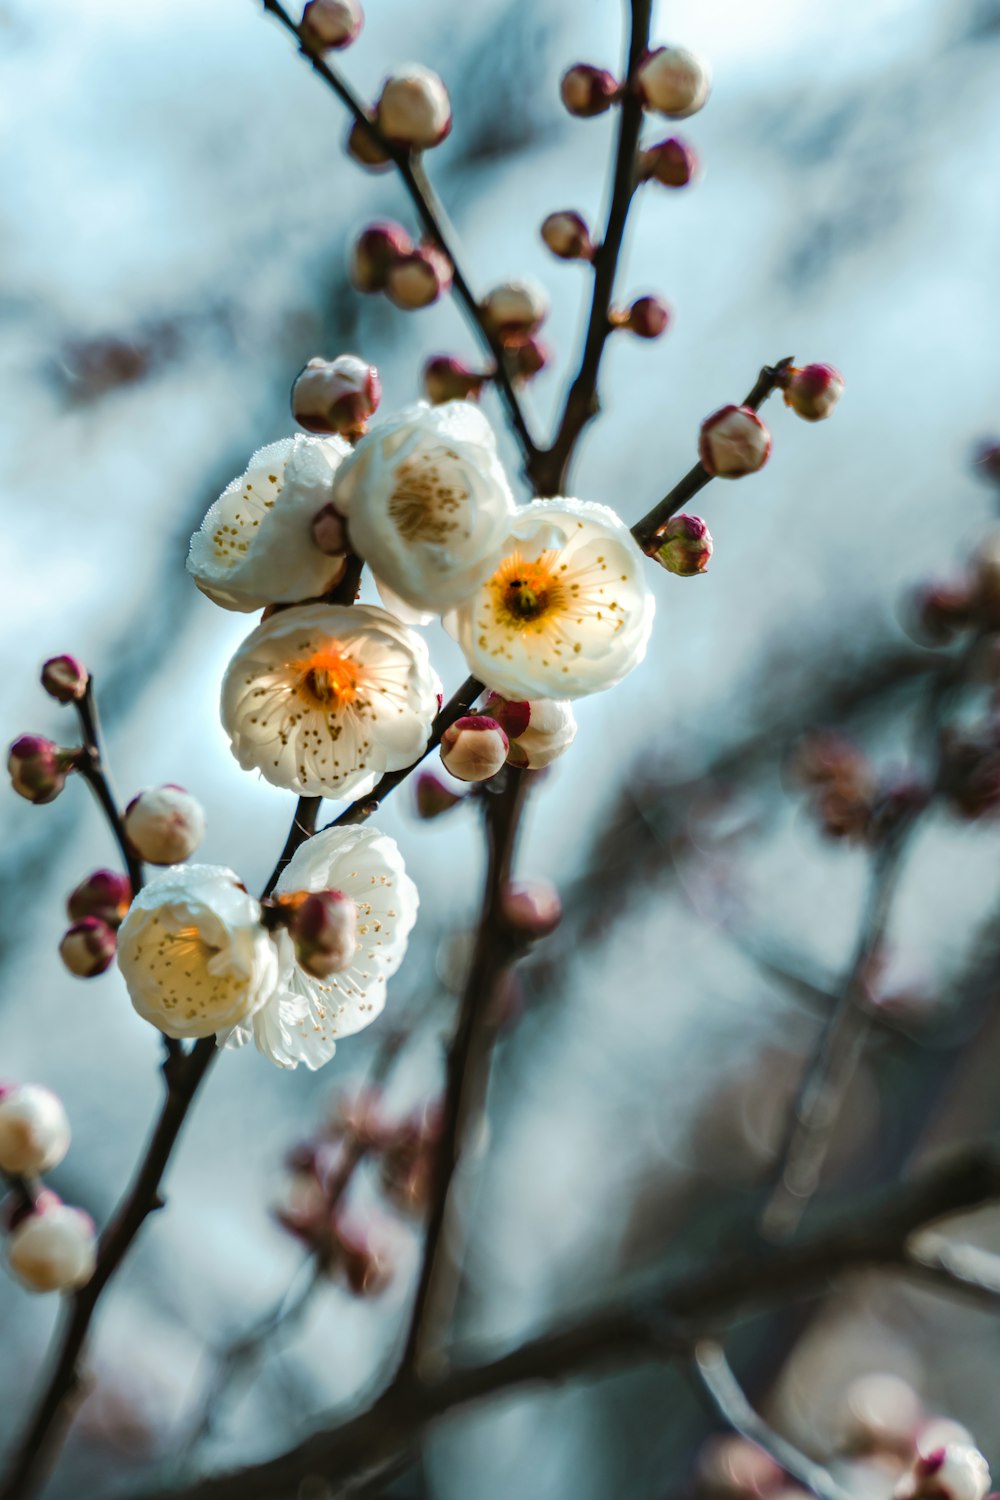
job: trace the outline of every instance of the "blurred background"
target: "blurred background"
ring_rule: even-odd
[[[503,1343],[607,1293],[636,1268],[701,1263],[735,1234],[769,1169],[787,1106],[849,960],[871,861],[854,842],[825,838],[786,777],[787,756],[804,732],[828,724],[855,735],[881,768],[906,767],[921,697],[940,657],[912,639],[900,601],[913,583],[956,567],[992,528],[996,494],[969,462],[977,440],[998,430],[1000,5],[996,0],[845,0],[837,7],[680,0],[658,7],[653,35],[704,51],[716,73],[711,105],[683,128],[704,162],[704,179],[682,194],[646,189],[633,215],[619,291],[665,295],[675,319],[662,341],[612,340],[603,375],[604,413],[577,453],[573,491],[636,520],[692,464],[700,418],[748,390],[760,365],[788,355],[836,364],[848,385],[834,421],[812,428],[772,401],[773,458],[761,475],[700,497],[717,546],[706,578],[653,577],[659,615],[650,657],[615,693],[579,705],[580,737],[534,798],[518,864],[563,890],[564,925],[524,968],[497,1060],[487,1149],[465,1187],[472,1234],[460,1313],[463,1335]],[[412,315],[352,291],[345,273],[351,238],[374,215],[413,219],[393,176],[367,176],[343,156],[344,113],[253,0],[0,1],[0,530],[2,733],[69,733],[35,676],[43,658],[70,650],[93,669],[119,792],[177,781],[209,808],[203,855],[259,887],[284,841],[293,800],[236,769],[217,718],[219,679],[250,622],[211,606],[183,571],[189,532],[254,449],[291,431],[286,391],[307,357],[356,351],[380,366],[386,411],[415,398],[428,354],[478,355],[452,301]],[[198,1106],[169,1177],[170,1210],[151,1225],[102,1309],[93,1356],[96,1380],[49,1493],[94,1494],[178,1460],[220,1350],[281,1299],[303,1256],[271,1211],[289,1189],[282,1160],[365,1075],[386,1026],[424,1017],[390,1078],[386,1107],[402,1115],[433,1097],[483,851],[469,810],[420,824],[405,790],[380,813],[421,889],[421,921],[384,1017],[317,1075],[278,1072],[251,1050],[227,1057]],[[611,0],[368,1],[366,28],[343,68],[368,98],[391,63],[421,59],[441,72],[454,100],[455,130],[429,167],[460,233],[475,287],[529,272],[549,287],[555,361],[525,397],[536,431],[549,429],[577,357],[586,274],[550,259],[537,234],[547,212],[569,206],[600,223],[613,120],[572,121],[559,106],[558,77],[575,60],[619,67],[622,17]],[[876,1025],[826,1172],[831,1194],[897,1178],[916,1154],[995,1133],[1000,884],[995,827],[934,812],[923,823],[904,874],[879,993],[894,1000],[892,1026]],[[158,1098],[158,1039],[133,1013],[116,972],[88,984],[67,976],[57,956],[67,890],[114,855],[95,809],[75,786],[45,811],[3,798],[0,1075],[47,1083],[68,1103],[75,1146],[51,1185],[103,1222],[125,1183]],[[662,1496],[689,1492],[712,1420],[679,1372],[648,1372],[500,1400],[442,1426],[397,1492],[479,1500]],[[908,1381],[928,1410],[961,1419],[996,1464],[997,1322],[874,1275],[745,1329],[731,1351],[750,1391],[788,1435],[819,1455],[836,1441],[852,1380],[882,1370]],[[287,1339],[225,1402],[189,1461],[195,1469],[267,1456],[375,1381],[393,1348],[418,1253],[413,1222],[383,1213],[391,1280],[378,1299],[325,1283]],[[8,1441],[39,1371],[57,1307],[0,1280],[0,1440]],[[451,642],[435,627],[430,647],[449,690],[466,674]],[[355,1211],[384,1213],[375,1181],[361,1174]],[[852,1483],[885,1493],[885,1474],[858,1468]],[[975,1235],[1000,1245],[1000,1223],[979,1215]]]

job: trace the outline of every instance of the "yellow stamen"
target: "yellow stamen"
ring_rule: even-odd
[[[491,578],[490,585],[494,595],[497,621],[507,627],[517,629],[562,611],[566,604],[566,594],[555,568],[557,552],[548,550],[532,561],[524,560],[517,551],[507,557]]]
[[[291,663],[296,679],[297,692],[313,706],[323,707],[348,705],[358,698],[361,673],[357,664],[346,657],[336,644],[328,644],[318,649],[309,656]]]

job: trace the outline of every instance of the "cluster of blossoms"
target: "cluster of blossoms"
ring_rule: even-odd
[[[27,1289],[38,1292],[74,1290],[88,1283],[96,1267],[97,1243],[95,1226],[87,1213],[64,1204],[55,1193],[37,1184],[40,1176],[59,1166],[68,1152],[71,1137],[68,1119],[60,1099],[48,1089],[34,1084],[0,1085],[0,1171],[16,1185],[2,1209],[9,1269]]]

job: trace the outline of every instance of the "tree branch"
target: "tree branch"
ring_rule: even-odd
[[[77,769],[91,788],[113,835],[129,878],[134,896],[142,886],[144,877],[143,866],[128,840],[104,762],[102,741],[93,681],[90,676],[83,698],[75,703],[84,743],[84,755]]]

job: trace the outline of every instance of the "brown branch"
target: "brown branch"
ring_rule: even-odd
[[[84,754],[76,769],[90,786],[103,813],[117,845],[131,884],[133,897],[142,886],[144,877],[143,866],[127,838],[123,822],[104,762],[99,720],[92,676],[88,681],[84,697],[75,703],[84,743]]]

